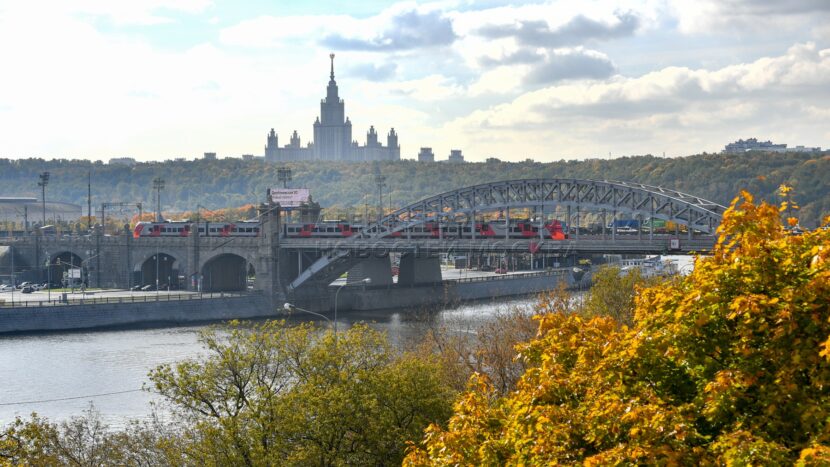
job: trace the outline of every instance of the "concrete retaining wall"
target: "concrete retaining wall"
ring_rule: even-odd
[[[240,297],[125,303],[93,304],[0,309],[0,334],[27,332],[44,332],[104,328],[154,326],[170,326],[201,322],[279,316],[280,304],[273,308],[266,296],[258,294]],[[569,287],[578,286],[570,273],[561,274],[517,277],[508,276],[479,281],[447,281],[440,285],[410,286],[390,286],[386,288],[363,288],[353,291],[345,289],[340,294],[338,303],[340,311],[353,310],[371,310],[428,306],[439,306],[469,300],[491,299],[498,297],[535,294],[555,288],[564,280]],[[333,292],[330,288],[328,298],[324,294],[317,298],[333,307]],[[309,308],[315,304],[299,302],[300,307]],[[590,274],[586,274],[580,281],[590,283]]]
[[[0,333],[62,331],[98,328],[131,327],[142,325],[180,325],[190,323],[274,316],[267,299],[261,295],[253,296],[174,301],[80,305],[16,308],[0,309]]]
[[[480,281],[464,282],[447,281],[441,286],[422,286],[410,287],[392,286],[388,288],[367,288],[366,290],[350,291],[347,296],[345,290],[341,293],[338,304],[340,310],[374,310],[407,307],[431,306],[456,303],[467,300],[493,299],[499,297],[536,294],[556,288],[564,280],[567,287],[577,287],[582,284],[576,282],[570,273],[565,274],[543,275],[532,277],[515,277],[507,276]],[[580,276],[581,280],[590,282],[590,274],[586,277]]]

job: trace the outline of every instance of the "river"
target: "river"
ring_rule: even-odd
[[[123,426],[127,420],[149,417],[152,402],[159,400],[158,396],[141,389],[148,384],[147,372],[159,365],[199,356],[203,350],[197,338],[204,325],[156,329],[80,332],[0,337],[0,428],[19,416],[25,417],[33,412],[57,422],[83,413],[92,402],[104,421],[114,427]],[[337,320],[341,330],[356,322],[369,322],[374,327],[386,332],[393,343],[398,344],[418,334],[423,328],[425,319],[447,321],[464,327],[515,306],[530,307],[534,302],[533,297],[492,302],[467,304],[427,314],[415,311],[388,310],[340,313]],[[324,320],[300,313],[292,316],[289,322],[314,321],[321,325],[328,325]]]
[[[204,326],[175,327],[174,328],[83,332],[13,336],[0,336],[0,427],[14,420],[15,416],[27,416],[34,411],[53,420],[63,420],[82,413],[92,402],[104,421],[114,427],[123,426],[126,420],[149,417],[152,402],[160,398],[142,389],[148,382],[147,373],[158,365],[198,356],[203,351],[197,337]],[[526,297],[487,302],[470,303],[426,314],[420,311],[386,310],[363,312],[341,312],[337,320],[341,330],[356,322],[369,322],[376,328],[387,332],[392,343],[397,345],[421,332],[427,319],[446,322],[465,328],[512,307],[531,307],[537,299]],[[688,272],[692,265],[691,258],[674,256],[664,258],[677,263],[678,271]],[[314,321],[326,326],[326,321],[298,312],[289,318],[289,322]]]

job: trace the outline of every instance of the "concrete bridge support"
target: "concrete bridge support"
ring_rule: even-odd
[[[285,301],[285,295],[281,269],[283,257],[279,242],[280,226],[280,211],[278,207],[269,204],[266,211],[261,214],[262,223],[257,250],[257,257],[254,264],[256,272],[256,287],[264,293],[267,298],[269,308],[275,311],[277,304]]]
[[[371,256],[359,262],[348,271],[347,276],[347,282],[351,284],[360,282],[369,277],[372,285],[390,285],[393,283],[390,259],[387,254],[381,257],[375,256]]]
[[[398,284],[406,286],[410,285],[441,282],[442,277],[439,257],[421,257],[412,253],[404,253],[401,257],[399,268]]]

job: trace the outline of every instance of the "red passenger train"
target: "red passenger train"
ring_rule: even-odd
[[[556,240],[566,240],[568,236],[565,223],[557,220],[544,222],[541,236],[538,222],[527,220],[513,220],[508,224],[496,221],[475,223],[474,234],[470,224],[453,222],[444,223],[430,222],[398,230],[394,224],[382,227],[389,232],[386,236],[396,238],[437,238],[452,239],[487,238],[501,239],[506,238],[523,239],[540,238]],[[283,225],[282,234],[288,238],[341,238],[363,235],[364,226],[360,224],[352,224],[342,221],[324,221],[317,223],[291,223]],[[241,221],[239,222],[210,222],[198,223],[198,234],[203,237],[258,237],[260,233],[260,223],[253,221]],[[139,222],[135,227],[133,233],[134,238],[149,237],[187,237],[191,235],[192,223],[175,221],[168,222]]]

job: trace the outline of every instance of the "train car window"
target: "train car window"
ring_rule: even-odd
[[[328,227],[326,230],[326,232],[336,232],[336,229],[332,227]]]

